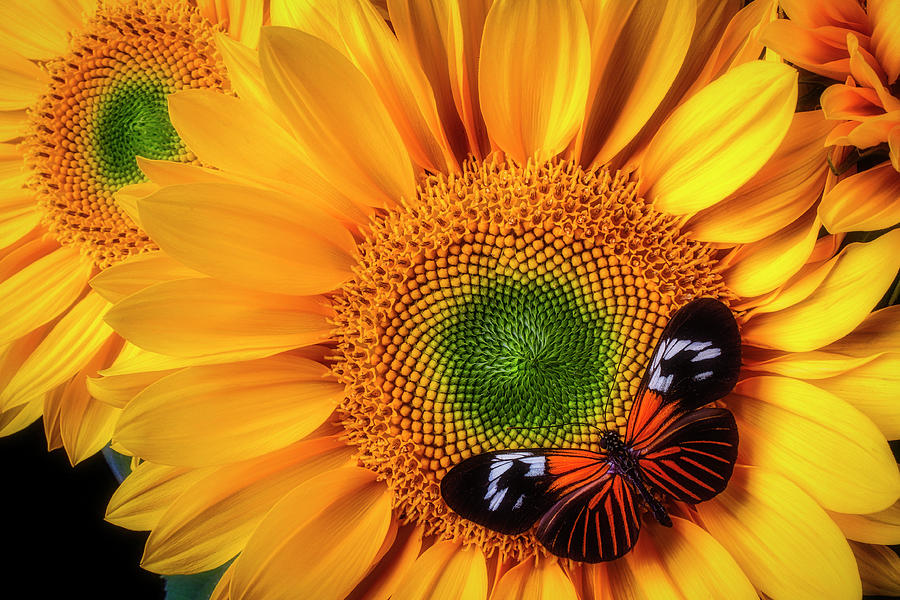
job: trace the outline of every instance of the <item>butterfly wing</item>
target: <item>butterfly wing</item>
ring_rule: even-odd
[[[724,408],[704,408],[687,411],[682,410],[679,403],[666,403],[659,394],[647,391],[635,401],[626,426],[625,442],[637,458],[644,480],[653,487],[679,500],[694,503],[710,499],[722,491],[731,477],[738,450],[738,433],[733,414]]]
[[[647,392],[659,394],[664,402],[680,402],[685,409],[696,408],[717,400],[731,391],[737,381],[740,364],[740,337],[736,322],[729,308],[717,300],[708,297],[694,300],[678,311],[669,322],[661,335],[642,380],[636,398]]]
[[[635,504],[634,492],[622,475],[613,471],[611,465],[605,464],[603,470],[599,472],[588,482],[560,498],[547,511],[538,523],[535,536],[556,556],[592,563],[617,559],[629,551],[637,540],[640,528],[640,521]]]
[[[487,452],[468,458],[451,469],[441,481],[441,494],[448,506],[464,518],[504,534],[514,534],[526,531],[562,496],[579,487],[585,481],[589,481],[600,471],[606,468],[605,455],[586,451],[559,449],[529,449]]]

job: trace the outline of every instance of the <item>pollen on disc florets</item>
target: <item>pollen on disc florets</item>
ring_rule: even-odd
[[[218,54],[213,37],[217,30],[185,1],[160,3],[143,0],[100,5],[96,13],[70,41],[70,54],[45,64],[51,78],[50,88],[32,112],[33,132],[24,142],[26,161],[32,172],[31,185],[37,192],[44,215],[43,222],[60,243],[79,247],[100,269],[155,245],[114,202],[113,194],[125,185],[144,181],[135,157],[189,162],[196,159],[179,138],[169,119],[166,95],[189,88],[228,89],[224,66]]]
[[[465,163],[462,174],[429,176],[419,187],[418,197],[375,221],[368,239],[362,243],[355,278],[335,297],[339,355],[333,369],[348,391],[340,410],[348,440],[358,448],[358,460],[386,481],[394,493],[398,511],[405,520],[423,523],[430,534],[480,545],[486,553],[520,558],[541,550],[531,534],[504,536],[462,519],[448,510],[440,496],[439,481],[451,466],[474,454],[498,449],[528,447],[577,447],[597,450],[600,432],[623,427],[631,396],[669,313],[695,297],[726,295],[708,246],[685,239],[673,218],[658,213],[637,194],[637,182],[627,174],[600,168],[587,171],[567,160],[518,166],[495,160]]]

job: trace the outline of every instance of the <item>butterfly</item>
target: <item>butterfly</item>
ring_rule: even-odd
[[[717,300],[701,297],[676,312],[661,335],[642,378],[622,436],[616,431],[604,431],[599,438],[600,452],[577,449],[545,448],[492,451],[469,457],[452,468],[441,480],[441,492],[447,506],[464,518],[504,534],[523,533],[536,524],[535,536],[549,551],[560,557],[591,563],[618,559],[636,544],[641,524],[640,502],[646,504],[659,524],[672,526],[671,518],[658,495],[693,504],[707,500],[723,491],[732,474],[738,447],[738,434],[734,417],[728,409],[704,406],[728,394],[737,381],[740,364],[740,335],[731,310]]]

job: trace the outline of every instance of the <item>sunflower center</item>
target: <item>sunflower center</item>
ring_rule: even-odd
[[[103,7],[71,41],[71,54],[45,65],[51,75],[51,87],[33,112],[34,132],[28,139],[26,156],[33,173],[32,182],[44,212],[44,222],[60,243],[79,247],[101,268],[155,246],[116,204],[112,195],[124,186],[145,181],[135,157],[190,162],[196,159],[180,140],[168,117],[166,96],[186,88],[228,89],[225,71],[214,45],[215,28],[186,3],[175,3],[171,7],[140,1],[128,5]]]
[[[408,520],[424,523],[430,533],[481,545],[486,552],[521,558],[540,550],[532,535],[504,536],[461,519],[449,511],[440,497],[439,481],[450,467],[473,454],[500,449],[528,447],[577,447],[598,450],[601,432],[623,427],[631,396],[668,314],[694,297],[724,295],[721,279],[712,269],[711,249],[682,237],[674,220],[656,212],[636,194],[636,182],[626,175],[601,169],[586,171],[568,161],[521,167],[492,161],[466,164],[462,174],[429,177],[420,188],[419,197],[375,221],[369,239],[363,243],[355,278],[336,298],[340,354],[334,369],[348,390],[341,411],[349,440],[359,448],[359,461],[382,476],[395,493],[399,513]]]

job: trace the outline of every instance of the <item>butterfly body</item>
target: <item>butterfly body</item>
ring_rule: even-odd
[[[637,541],[645,506],[660,524],[671,527],[672,521],[661,498],[690,503],[706,501],[722,491],[730,478],[737,455],[738,435],[734,418],[728,410],[703,406],[727,394],[736,383],[740,362],[740,338],[731,311],[717,300],[701,299],[688,304],[672,318],[660,338],[636,394],[622,435],[617,431],[602,431],[598,451],[570,448],[539,448],[488,452],[468,458],[451,469],[441,481],[441,493],[449,507],[463,517],[500,533],[515,534],[534,528],[534,536],[555,556],[586,562],[612,561],[628,552]]]

